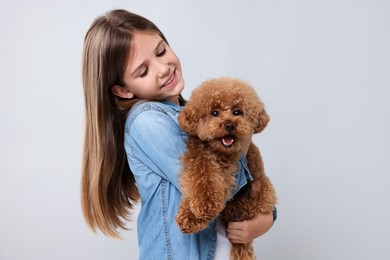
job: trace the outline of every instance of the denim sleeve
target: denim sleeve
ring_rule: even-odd
[[[178,175],[180,172],[181,164],[180,157],[186,148],[185,138],[183,133],[179,127],[177,122],[177,118],[162,111],[154,110],[147,110],[139,114],[131,124],[128,138],[129,138],[131,144],[132,154],[145,164],[152,171],[169,181],[179,189],[178,179]]]
[[[273,213],[273,221],[275,222],[277,218],[277,209],[275,206],[272,213]]]
[[[248,168],[246,157],[244,153],[243,152],[240,159],[238,162],[237,167],[237,171],[235,175],[236,185],[234,190],[233,188],[232,194],[233,196],[243,187],[249,182],[247,181],[252,181],[253,179],[250,172]]]

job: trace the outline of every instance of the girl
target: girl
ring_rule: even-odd
[[[186,150],[185,135],[180,129],[177,122],[177,115],[185,102],[181,95],[184,85],[180,61],[170,47],[162,32],[150,21],[138,15],[122,10],[114,10],[96,19],[86,34],[83,53],[83,83],[85,99],[85,133],[82,174],[82,201],[83,213],[89,227],[93,230],[99,229],[106,235],[119,238],[118,229],[124,228],[134,204],[141,200],[141,207],[137,223],[138,227],[139,259],[228,259],[231,243],[246,243],[268,231],[274,222],[273,214],[261,215],[250,221],[229,223],[227,228],[221,226],[215,221],[204,230],[196,234],[182,234],[174,221],[181,196],[178,175],[180,171],[180,155]],[[237,174],[238,187],[245,185],[250,174],[246,168],[245,155],[239,163],[239,170]],[[243,147],[245,154],[248,147]]]

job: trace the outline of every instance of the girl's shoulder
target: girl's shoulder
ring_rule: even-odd
[[[128,116],[132,116],[137,115],[143,112],[150,111],[158,111],[164,113],[171,113],[175,114],[180,112],[181,108],[180,106],[170,102],[164,101],[141,101],[137,103],[136,103],[130,111]]]
[[[128,113],[125,126],[126,130],[129,130],[132,126],[137,125],[143,127],[156,127],[156,124],[161,124],[161,122],[165,122],[165,124],[170,124],[177,125],[177,117],[181,109],[181,107],[175,104],[169,102],[161,101],[141,101],[134,106]]]

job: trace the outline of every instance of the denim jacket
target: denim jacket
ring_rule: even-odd
[[[131,110],[127,118],[125,126],[125,148],[130,167],[134,175],[141,198],[141,206],[137,222],[137,227],[139,247],[139,259],[143,260],[148,259],[173,259],[184,260],[213,259],[216,246],[216,223],[212,221],[206,229],[195,234],[183,234],[177,226],[175,220],[181,197],[180,187],[178,181],[178,176],[181,167],[180,156],[186,150],[185,135],[178,126],[177,116],[182,107],[173,103],[162,101],[164,102],[143,102]],[[238,172],[236,176],[238,190],[253,178],[248,171],[245,156],[242,157],[238,164]]]

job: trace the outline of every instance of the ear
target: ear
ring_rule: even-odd
[[[258,114],[256,118],[258,120],[255,120],[256,122],[254,130],[254,133],[260,133],[267,125],[270,120],[270,118],[264,109],[263,108],[259,114]]]
[[[187,104],[185,108],[179,113],[178,120],[181,130],[191,136],[195,136],[197,135],[196,128],[197,130],[198,119],[194,110],[192,109],[190,104]]]
[[[116,96],[127,99],[130,99],[134,97],[134,94],[124,87],[118,85],[114,85],[111,89],[112,93]]]

